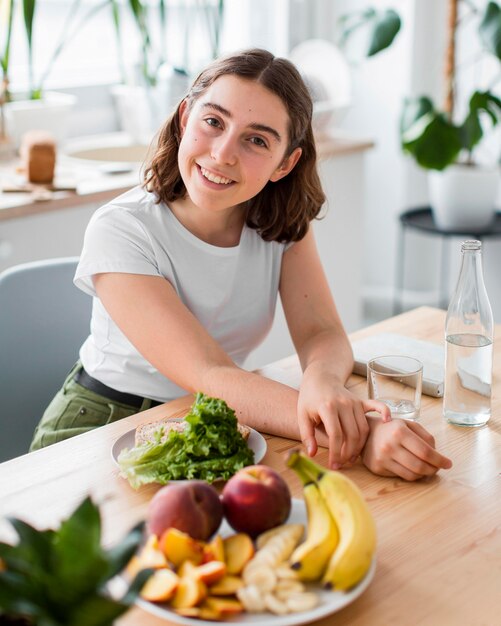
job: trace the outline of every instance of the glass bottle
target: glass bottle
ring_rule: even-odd
[[[461,243],[462,261],[458,282],[447,312],[445,329],[446,351],[444,398],[443,402],[444,416],[449,423],[464,426],[481,426],[487,423],[491,414],[491,391],[493,348],[493,315],[483,278],[481,248],[481,241],[469,240]]]

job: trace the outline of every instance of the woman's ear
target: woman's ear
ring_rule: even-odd
[[[287,157],[283,160],[281,164],[275,171],[270,178],[270,182],[276,182],[286,176],[295,166],[299,160],[302,153],[302,149],[298,147]]]
[[[178,112],[179,118],[179,123],[181,132],[181,136],[183,135],[188,121],[189,113],[188,106],[188,102],[186,98],[180,103]]]

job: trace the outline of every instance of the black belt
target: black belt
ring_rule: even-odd
[[[81,368],[74,377],[75,382],[76,382],[83,387],[108,399],[113,401],[118,402],[132,406],[136,408],[140,408],[146,398],[127,393],[121,392],[107,386],[91,376],[82,368]],[[162,402],[151,400],[151,407],[160,405]]]

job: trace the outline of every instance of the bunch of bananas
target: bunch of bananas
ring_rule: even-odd
[[[363,579],[370,567],[376,547],[376,532],[374,519],[358,487],[349,479],[339,472],[328,470],[314,462],[302,452],[295,450],[289,454],[286,464],[297,473],[302,481],[308,521],[305,541],[296,548],[290,558],[291,567],[296,570],[300,579],[306,581],[321,581],[325,587],[340,590],[349,590]]]

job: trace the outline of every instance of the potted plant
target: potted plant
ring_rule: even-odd
[[[0,53],[1,84],[0,89],[0,137],[10,136],[12,143],[18,148],[23,133],[32,129],[49,130],[59,142],[66,136],[70,113],[77,100],[73,95],[45,90],[45,84],[58,58],[66,45],[86,21],[107,5],[117,0],[111,0],[91,8],[82,15],[78,10],[81,0],[74,0],[68,11],[66,21],[46,67],[39,69],[35,62],[36,56],[33,45],[37,11],[37,0],[22,0],[22,20],[28,52],[29,84],[27,92],[15,94],[10,90],[10,73],[12,50],[12,33],[15,11],[21,8],[21,0],[6,0],[4,9],[7,25],[3,49]]]
[[[476,150],[490,129],[494,128],[501,118],[501,100],[493,91],[494,84],[486,90],[475,89],[468,98],[467,109],[462,115],[455,94],[459,78],[456,63],[456,48],[461,22],[467,18],[475,19],[478,23],[477,32],[482,52],[494,57],[497,61],[501,61],[501,9],[499,3],[492,1],[486,2],[482,10],[471,3],[464,1],[466,13],[458,17],[461,0],[448,0],[447,46],[445,56],[445,77],[446,93],[443,105],[439,107],[427,96],[405,99],[401,119],[401,144],[405,153],[411,155],[419,166],[429,171],[428,177],[430,201],[436,224],[444,230],[477,231],[487,227],[493,218],[500,177],[499,162],[489,166],[481,165],[476,157]],[[357,24],[366,28],[371,24],[363,15]],[[392,40],[386,38],[385,45],[377,47],[376,52],[389,46]],[[352,31],[347,30],[346,39],[351,37]]]
[[[142,541],[142,525],[135,527],[121,543],[108,550],[101,548],[101,524],[99,508],[87,497],[62,524],[58,530],[38,530],[20,519],[9,519],[19,538],[18,544],[0,543],[0,623],[22,626],[78,626],[111,626],[114,620],[129,609],[152,570],[144,569],[138,573],[120,600],[115,599],[109,594],[108,583],[114,576],[119,575],[128,563]]]

